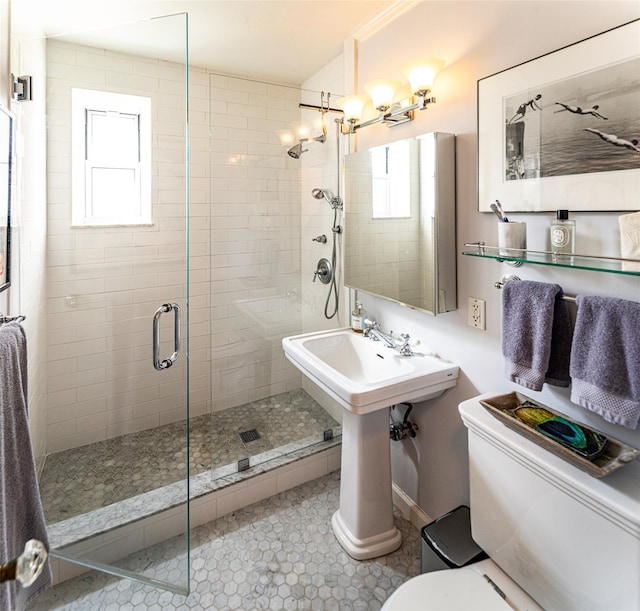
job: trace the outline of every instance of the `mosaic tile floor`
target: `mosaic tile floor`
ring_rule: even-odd
[[[50,524],[103,507],[186,478],[186,422],[179,422],[50,455],[47,457],[40,481],[40,489],[46,520]],[[320,439],[324,430],[339,426],[337,422],[303,390],[299,389],[190,420],[190,460],[192,476],[220,466],[236,463],[239,459],[267,451],[313,435]],[[244,443],[239,434],[253,429],[257,430],[260,438]]]
[[[32,603],[28,609],[35,611],[47,611],[55,609],[89,609],[97,611],[205,609],[209,610],[304,609],[377,610],[394,590],[420,570],[420,534],[396,511],[395,522],[403,537],[403,546],[393,554],[367,561],[354,561],[342,549],[332,533],[330,519],[339,502],[339,471],[329,475],[257,503],[192,531],[192,592],[186,597],[97,572],[91,572],[50,589]],[[128,570],[142,570],[151,557],[164,564],[167,573],[181,569],[184,559],[184,540],[180,537],[133,555],[121,563]]]

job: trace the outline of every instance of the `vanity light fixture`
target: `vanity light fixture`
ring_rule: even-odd
[[[412,62],[403,69],[403,73],[409,82],[409,89],[407,93],[399,81],[392,79],[378,79],[365,84],[364,88],[368,95],[352,95],[341,98],[336,103],[344,112],[343,133],[354,133],[359,129],[373,124],[384,123],[391,127],[413,120],[415,110],[423,110],[436,101],[435,97],[430,95],[433,81],[436,75],[444,65],[444,61],[436,58],[429,58]],[[362,122],[363,111],[369,101],[378,112],[378,116]]]

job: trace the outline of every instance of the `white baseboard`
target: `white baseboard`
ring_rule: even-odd
[[[392,486],[393,503],[401,512],[404,518],[408,520],[416,528],[420,530],[426,525],[434,520],[420,507],[393,481]]]

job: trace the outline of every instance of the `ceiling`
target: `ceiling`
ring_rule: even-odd
[[[364,26],[393,5],[404,3],[394,0],[12,0],[12,28],[17,32],[50,36],[73,33],[74,42],[140,54],[152,53],[156,56],[173,61],[184,61],[184,16],[149,22],[145,27],[135,26],[136,36],[126,35],[121,27],[112,26],[160,16],[189,13],[189,64],[226,73],[264,79],[281,83],[300,84],[341,53],[344,40],[356,30]]]

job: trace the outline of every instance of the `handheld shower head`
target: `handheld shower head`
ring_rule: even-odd
[[[325,199],[330,203],[331,203],[332,199],[330,194],[325,190],[320,188],[316,188],[312,190],[312,195],[314,198],[319,200],[324,198]]]
[[[343,209],[343,202],[339,196],[332,196],[330,192],[326,190],[320,188],[316,188],[312,190],[312,195],[316,200],[325,199],[330,205],[332,209]]]

